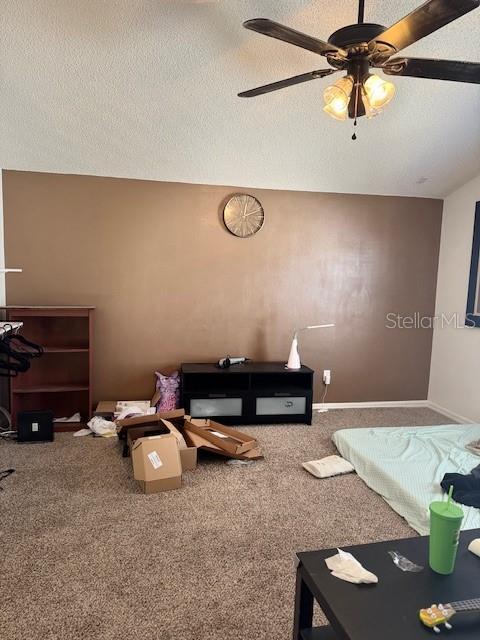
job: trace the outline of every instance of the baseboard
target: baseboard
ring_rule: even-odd
[[[471,419],[451,411],[444,407],[434,402],[430,401],[428,403],[429,408],[450,418],[462,424],[472,424],[476,422]]]
[[[313,410],[350,409],[388,408],[429,408],[437,412],[442,414],[451,419],[462,424],[473,424],[475,421],[451,411],[444,407],[434,402],[425,399],[425,400],[386,401],[358,402],[328,403],[313,403]]]
[[[361,402],[323,403],[313,403],[313,410],[326,409],[343,409],[366,408],[381,408],[416,407],[429,407],[429,403],[428,400],[407,400],[403,401],[383,401]]]

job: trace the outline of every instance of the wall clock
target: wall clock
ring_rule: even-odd
[[[264,226],[264,211],[260,202],[254,197],[248,194],[235,194],[229,199],[224,208],[223,217],[225,226],[233,235],[243,238],[251,236],[258,232]]]

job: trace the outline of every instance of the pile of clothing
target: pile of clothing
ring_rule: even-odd
[[[446,473],[441,482],[441,487],[447,494],[451,486],[453,486],[453,492],[452,496],[455,502],[468,506],[480,508],[480,463],[468,474],[452,473]],[[480,441],[477,440],[466,445],[466,448],[475,454],[480,455]]]

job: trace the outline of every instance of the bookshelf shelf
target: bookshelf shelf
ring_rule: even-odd
[[[70,385],[65,385],[61,386],[53,385],[46,385],[46,386],[18,388],[12,390],[13,394],[41,393],[66,393],[74,391],[88,391],[90,386]]]

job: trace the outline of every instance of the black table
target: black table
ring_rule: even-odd
[[[190,416],[198,418],[211,418],[225,424],[305,423],[310,425],[312,421],[313,382],[313,370],[303,365],[297,370],[285,369],[285,362],[265,362],[247,361],[222,370],[215,363],[182,363],[181,368],[181,405]]]
[[[480,597],[480,558],[468,551],[467,547],[471,540],[480,537],[480,529],[461,532],[455,572],[449,576],[442,576],[432,571],[428,565],[428,537],[418,537],[342,548],[352,553],[364,567],[377,575],[380,581],[375,585],[355,585],[331,576],[324,559],[336,554],[336,549],[297,553],[298,560],[293,640],[424,640],[438,636],[433,631],[423,626],[418,617],[418,610],[436,604]],[[480,640],[480,613],[469,612],[456,614],[451,620],[452,630],[442,630],[440,637],[451,640]],[[388,554],[388,550],[396,550],[415,563],[425,567],[420,573],[404,572],[396,567]],[[332,626],[312,628],[313,603],[315,598]]]

